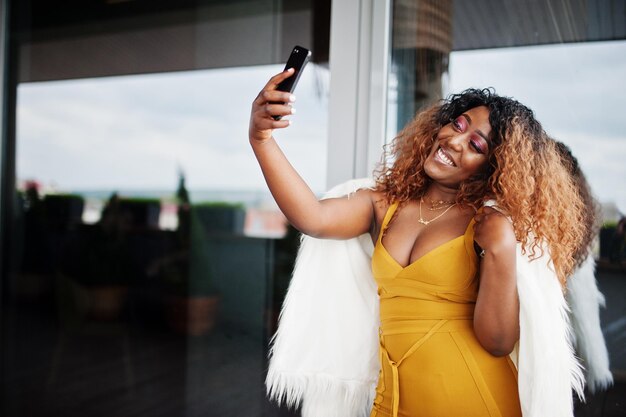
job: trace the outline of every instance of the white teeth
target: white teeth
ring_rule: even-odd
[[[453,161],[449,158],[446,155],[440,147],[437,152],[438,155],[441,160],[447,164],[451,166],[455,166]]]

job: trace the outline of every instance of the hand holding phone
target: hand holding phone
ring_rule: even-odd
[[[283,80],[276,88],[279,91],[293,93],[296,87],[297,83],[304,68],[310,59],[311,53],[309,50],[300,46],[296,45],[293,49],[289,57],[285,66],[284,71],[293,68],[295,72],[291,76]],[[282,102],[269,102],[272,104],[287,104]],[[272,116],[276,120],[280,120],[282,116]]]
[[[249,128],[249,139],[254,143],[261,143],[271,139],[273,130],[287,128],[290,124],[291,120],[281,120],[282,116],[294,114],[295,110],[291,104],[295,99],[292,93],[306,64],[310,58],[311,54],[306,48],[295,46],[283,71],[273,76],[259,93],[252,104]]]

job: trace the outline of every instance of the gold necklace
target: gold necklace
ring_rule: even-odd
[[[439,210],[443,208],[446,208],[454,204],[454,201],[439,200],[435,201],[429,199],[430,203],[430,207],[426,208],[431,211],[435,211]]]
[[[427,209],[430,211],[438,211],[444,208],[447,208],[455,204],[454,202],[446,202],[442,203],[439,203],[431,204],[429,208],[427,205]]]
[[[433,218],[429,220],[425,220],[422,215],[422,207],[423,197],[420,198],[419,209],[419,217],[418,222],[426,226],[427,225],[441,217],[447,213],[450,209],[456,205],[456,203],[453,203],[440,214]]]

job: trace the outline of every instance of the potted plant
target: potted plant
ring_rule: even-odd
[[[184,185],[184,177],[181,173],[179,188],[177,193],[179,204],[179,225],[175,236],[176,240],[174,252],[160,261],[160,271],[166,293],[166,314],[168,323],[173,330],[180,334],[195,336],[203,335],[209,333],[216,325],[219,302],[220,298],[213,283],[213,275],[205,232],[198,217],[196,209],[190,205],[188,194]]]
[[[245,208],[243,204],[226,202],[215,201],[213,202],[204,202],[194,205],[197,218],[205,232],[209,234],[232,234],[239,235],[243,234],[245,219]]]
[[[99,320],[110,320],[117,319],[123,310],[127,297],[129,285],[136,275],[128,245],[128,235],[129,225],[123,220],[117,195],[113,193],[103,211],[100,221],[95,226],[82,228],[78,242],[78,266],[70,273],[85,294],[88,301],[88,314],[93,318]]]
[[[84,207],[84,200],[82,196],[73,194],[47,194],[43,200],[43,208],[46,214],[46,218],[50,228],[54,230],[64,231],[82,222],[82,215]]]
[[[160,200],[155,198],[133,198],[125,197],[119,199],[118,203],[120,215],[128,224],[131,228],[138,229],[158,229],[161,204]]]
[[[622,216],[618,221],[612,222],[605,222],[600,230],[600,257],[607,259],[612,263],[622,265],[623,260],[625,259],[626,237],[626,216]]]
[[[600,258],[609,260],[612,256],[612,250],[613,242],[617,227],[617,222],[613,221],[608,221],[603,223],[603,224],[599,231],[600,251]]]
[[[169,326],[177,333],[186,335],[197,336],[209,333],[216,325],[220,297],[212,284],[212,273],[205,256],[201,261],[198,256],[192,253],[201,251],[192,248],[189,260],[186,255],[171,263],[163,269],[162,274],[167,294],[166,299],[166,315]]]
[[[52,276],[54,269],[54,263],[50,251],[50,236],[45,207],[38,190],[39,185],[35,181],[30,181],[26,184],[25,191],[17,193],[17,200],[22,210],[18,212],[19,217],[18,227],[22,227],[22,233],[16,233],[17,237],[23,239],[16,244],[20,251],[18,256],[20,265],[20,277],[16,284],[16,290],[20,295],[35,299],[52,290]]]

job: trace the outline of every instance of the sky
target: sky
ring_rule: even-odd
[[[602,202],[615,202],[622,212],[626,214],[626,127],[624,123],[626,92],[626,42],[609,42],[501,49],[453,53],[450,60],[449,77],[449,91],[457,92],[469,87],[494,87],[498,94],[513,97],[533,109],[538,119],[550,135],[568,145],[578,160],[594,192]]]
[[[18,88],[17,159],[18,180],[35,179],[61,190],[122,189],[176,189],[179,168],[185,173],[189,189],[265,189],[261,173],[249,145],[247,132],[252,101],[270,77],[283,69],[281,65],[227,69],[23,84]],[[321,191],[325,188],[328,90],[328,69],[310,64],[301,76],[296,94],[298,100],[295,106],[304,116],[294,119],[290,129],[275,133],[285,151],[314,189]]]
[[[268,78],[282,69],[281,65],[22,84],[18,90],[17,166],[18,180],[35,179],[63,191],[105,189],[176,189],[178,168],[184,170],[189,189],[265,189],[263,178],[248,144],[247,131],[251,103]],[[570,146],[587,176],[594,192],[602,202],[613,201],[626,213],[626,130],[622,126],[626,88],[626,42],[591,43],[457,52],[451,53],[449,73],[445,80],[447,94],[471,87],[494,87],[499,94],[513,97],[532,108],[550,135]],[[303,73],[296,91],[296,115],[292,116],[292,126],[275,134],[285,153],[314,191],[322,192],[326,186],[326,168],[329,70],[310,64]]]

